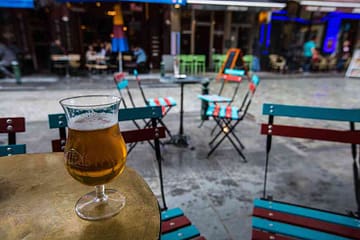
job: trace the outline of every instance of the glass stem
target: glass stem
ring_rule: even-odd
[[[105,185],[97,185],[96,187],[95,185],[96,193],[96,200],[99,201],[107,201],[107,197],[108,198],[106,194],[105,193]]]

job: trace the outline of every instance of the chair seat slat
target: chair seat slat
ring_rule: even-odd
[[[238,120],[239,118],[238,111],[240,110],[236,107],[228,106],[221,106],[217,104],[218,105],[210,105],[207,110],[206,112],[206,116],[215,117],[225,118],[227,119]]]
[[[252,240],[296,240],[296,238],[293,238],[288,236],[278,235],[273,233],[260,230],[256,229],[253,229],[252,232]]]
[[[191,223],[189,219],[185,216],[181,216],[179,217],[173,218],[169,220],[165,221],[164,220],[161,224],[161,228],[162,234],[176,230],[183,227],[191,225]]]
[[[183,211],[179,208],[174,208],[164,211],[161,212],[161,221],[165,221],[170,219],[173,218],[184,215]]]
[[[190,225],[190,226],[185,227],[175,231],[167,233],[162,235],[160,239],[163,240],[186,240],[200,235],[200,233],[197,228],[194,225]]]
[[[269,220],[256,217],[252,217],[252,223],[253,227],[262,230],[280,234],[300,239],[309,240],[348,240],[351,238],[347,238],[331,234],[313,230],[284,223]]]
[[[307,208],[290,204],[283,203],[279,202],[263,200],[259,199],[254,199],[254,208],[262,208],[270,210],[274,210],[286,213],[294,214],[305,217],[316,219],[322,221],[330,222],[332,223],[339,224],[350,227],[360,229],[360,220],[347,216],[333,213],[329,212],[321,211],[314,209]]]
[[[276,104],[263,104],[263,114],[266,115],[303,118],[323,120],[342,121],[356,122],[360,122],[360,109],[348,109],[326,108],[321,107],[301,106],[296,106]]]
[[[309,139],[330,141],[348,143],[360,144],[360,131],[340,130],[336,130],[316,128],[300,127],[295,126],[275,125],[271,125],[270,129],[268,124],[261,124],[261,134],[268,135],[282,136],[289,137],[304,138]]]
[[[259,208],[255,208],[253,214],[253,215],[257,217],[269,219],[269,220],[278,221],[290,224],[320,231],[338,235],[355,239],[360,239],[360,228],[358,229],[347,227],[343,225],[328,222],[306,217],[299,216],[293,213],[284,213],[268,209]]]
[[[198,95],[198,98],[205,101],[213,103],[216,102],[231,102],[231,99],[229,98],[218,95],[212,94],[214,95]]]
[[[176,101],[171,97],[159,97],[157,98],[151,98],[147,99],[149,106],[176,106]]]

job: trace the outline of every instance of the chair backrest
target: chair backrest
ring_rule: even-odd
[[[135,68],[133,72],[133,73],[136,79],[136,81],[142,96],[145,104],[147,105],[149,104],[144,92],[143,87],[142,89],[141,79],[139,77],[138,72]]]
[[[59,139],[56,139],[51,141],[52,147],[52,151],[55,152],[60,152],[64,151],[66,140],[66,133],[67,121],[64,113],[59,113],[61,114],[49,114],[48,117],[49,128],[52,129],[58,129],[59,133]]]
[[[5,118],[0,118],[0,133],[6,133],[8,136],[8,141],[6,145],[4,145],[0,146],[0,156],[5,156],[9,155],[26,153],[26,145],[24,144],[16,144],[16,133],[21,132],[25,132],[25,118],[21,117],[7,117]]]
[[[269,157],[272,141],[272,136],[278,136],[307,139],[327,141],[351,144],[352,155],[353,159],[353,168],[356,200],[358,207],[358,211],[360,214],[360,182],[359,163],[356,146],[360,143],[360,131],[355,130],[355,123],[360,121],[360,109],[350,109],[328,108],[320,107],[300,106],[271,104],[267,103],[263,105],[263,114],[268,116],[268,124],[261,124],[261,134],[267,135],[266,150],[266,160],[264,182],[263,197],[266,197],[266,192],[267,174],[269,161]],[[293,118],[292,119],[291,123],[295,122],[295,118],[300,119],[310,119],[332,121],[345,122],[349,122],[349,130],[341,130],[319,127],[318,128],[301,126],[275,124],[274,122],[275,118],[279,118],[281,117]]]
[[[223,97],[226,84],[230,83],[231,82],[236,84],[234,88],[234,86],[231,86],[232,92],[230,104],[234,100],[238,92],[240,84],[241,83],[246,72],[244,70],[226,69],[224,70],[225,74],[222,74],[221,77],[222,81],[220,86],[218,94],[218,95]]]
[[[252,75],[251,80],[248,84],[248,89],[243,99],[239,108],[239,112],[243,113],[242,114],[241,118],[244,118],[251,104],[252,100],[253,97],[256,91],[259,84],[260,84],[260,80],[258,76],[256,75]]]
[[[125,108],[129,107],[127,103],[126,102],[125,94],[124,91],[126,91],[126,93],[130,102],[131,107],[136,107],[136,106],[129,88],[129,84],[128,80],[127,80],[124,72],[119,72],[121,73],[115,73],[113,76],[114,81],[118,90],[121,100],[120,107],[122,103],[124,107]]]

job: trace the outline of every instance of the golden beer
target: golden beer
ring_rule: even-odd
[[[125,143],[120,131],[118,123],[116,123],[109,127],[94,130],[78,129],[69,128],[68,133],[68,137],[65,150],[65,164],[68,171],[71,176],[80,182],[87,185],[94,186],[104,184],[108,182],[118,175],[124,170],[127,152]]]

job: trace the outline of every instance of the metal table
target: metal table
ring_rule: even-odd
[[[187,84],[197,84],[206,82],[210,81],[208,77],[197,76],[177,75],[174,75],[170,76],[165,76],[160,79],[161,82],[173,83],[180,84],[180,121],[179,132],[177,135],[173,135],[171,140],[168,143],[176,145],[176,146],[185,147],[189,146],[189,144],[188,137],[184,134],[183,125],[183,116],[184,112],[183,107],[183,93],[184,85]]]
[[[119,214],[112,218],[106,220],[92,222],[79,219],[74,210],[74,205],[80,196],[93,190],[93,187],[86,186],[74,180],[67,172],[64,165],[63,153],[47,153],[45,154],[33,154],[15,155],[7,157],[0,157],[0,239],[104,239],[158,239],[160,231],[160,212],[157,200],[149,187],[142,177],[129,167],[125,168],[124,172],[106,186],[120,191],[126,196],[126,204]]]

